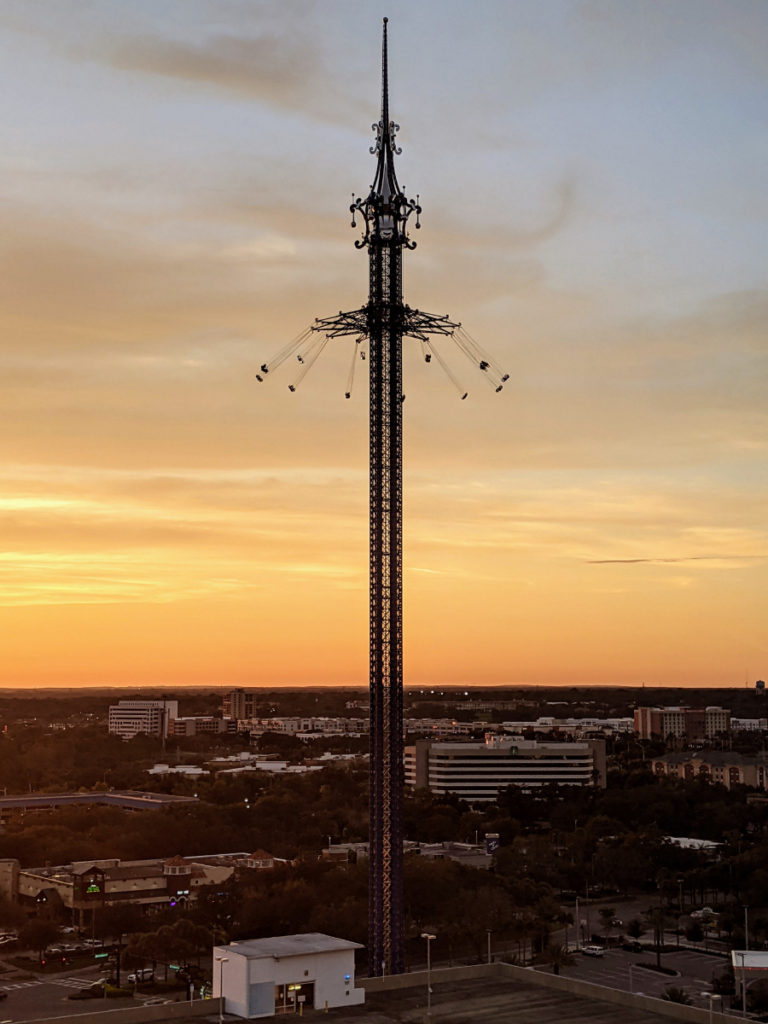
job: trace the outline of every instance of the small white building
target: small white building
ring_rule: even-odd
[[[738,996],[743,1005],[745,1001],[745,992],[754,982],[766,979],[768,975],[768,952],[764,951],[731,950],[731,959]]]
[[[213,947],[213,998],[223,995],[225,1012],[245,1018],[262,1018],[297,1009],[303,1005],[320,1009],[364,1004],[365,989],[355,988],[354,971],[355,950],[363,947],[358,943],[319,933],[308,933],[232,942],[228,945]]]

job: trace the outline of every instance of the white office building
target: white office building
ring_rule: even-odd
[[[141,733],[152,736],[168,736],[170,720],[178,718],[178,700],[122,700],[116,705],[109,706],[108,725],[109,733],[127,740]]]
[[[603,740],[587,740],[576,742],[542,742],[506,736],[487,735],[484,743],[418,741],[415,745],[406,747],[404,754],[405,782],[415,788],[427,788],[435,794],[453,793],[471,802],[491,801],[496,799],[500,789],[514,784],[530,792],[549,784],[605,787],[605,744]]]

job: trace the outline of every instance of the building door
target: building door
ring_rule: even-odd
[[[308,983],[289,983],[275,986],[275,1015],[298,1013],[301,1005],[309,1007],[314,1006],[314,982]]]

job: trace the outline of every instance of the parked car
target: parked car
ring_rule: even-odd
[[[693,919],[715,918],[718,916],[715,911],[710,907],[706,906],[698,910],[692,911],[690,915]]]
[[[144,968],[130,974],[127,979],[129,984],[136,984],[140,982],[153,981],[154,979],[154,971],[150,968]]]
[[[581,949],[582,954],[586,956],[600,957],[604,956],[604,951],[603,947],[596,945],[586,945]]]
[[[635,940],[630,941],[622,943],[622,950],[629,952],[635,952],[639,953],[644,951],[644,948],[641,943]]]

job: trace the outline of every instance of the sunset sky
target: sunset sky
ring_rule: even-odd
[[[316,317],[360,306],[367,298],[367,255],[356,250],[347,207],[373,180],[371,123],[378,119],[381,16],[389,16],[391,111],[400,128],[399,181],[424,207],[417,250],[404,256],[407,303],[460,321],[511,375],[500,395],[447,343],[440,348],[470,395],[463,403],[436,362],[423,363],[417,342],[405,340],[405,684],[584,683],[743,685],[768,674],[768,197],[768,4],[750,0],[389,0],[386,6],[358,0],[0,0],[0,424],[0,686],[367,683],[367,378],[360,367],[350,402],[344,398],[352,341],[333,341],[293,395],[287,366],[258,384],[257,368]]]

